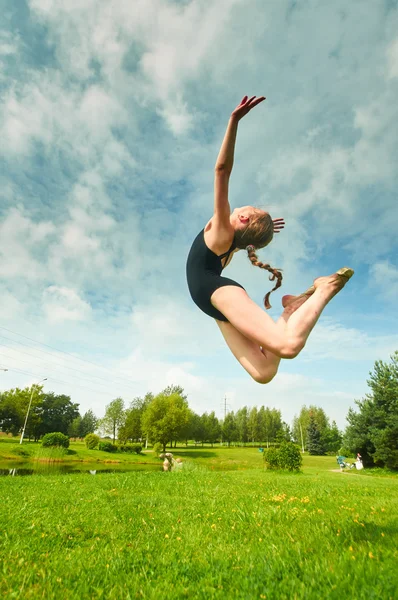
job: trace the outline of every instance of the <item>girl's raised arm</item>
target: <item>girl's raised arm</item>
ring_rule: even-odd
[[[234,153],[238,124],[241,118],[247,114],[252,108],[264,100],[264,97],[257,98],[255,96],[249,99],[246,95],[236,109],[232,112],[221,148],[215,166],[215,175],[214,192],[215,196],[214,203],[214,220],[221,226],[230,227],[229,216],[230,218],[230,208],[228,196],[229,179],[232,171],[234,159]]]

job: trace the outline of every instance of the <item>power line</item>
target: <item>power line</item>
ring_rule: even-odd
[[[35,373],[28,372],[23,370],[12,367],[7,367],[10,372],[14,371],[29,375],[30,376],[37,377],[39,376]],[[106,392],[98,390],[94,390],[91,388],[77,384],[73,384],[74,386],[89,390],[98,394],[105,394],[109,397],[110,396],[109,392]],[[48,381],[55,381],[59,383],[67,385],[71,385],[71,382],[66,382],[53,377],[47,377]]]
[[[21,359],[14,358],[8,355],[0,353],[0,356],[2,356],[11,360],[20,362],[25,363],[36,368],[41,368],[41,365],[39,365],[33,364],[28,361]],[[52,369],[45,365],[44,368],[46,373],[50,372],[54,372],[57,373],[57,370]],[[85,388],[97,393],[104,393],[103,391],[97,390],[83,386],[80,385],[79,387],[85,387]],[[74,376],[73,382],[77,379],[84,379],[79,377]],[[113,392],[108,392],[110,396],[115,394],[114,390]],[[50,378],[55,380],[53,377]],[[61,376],[66,374],[61,374]],[[79,384],[75,384],[73,385],[77,385]],[[71,384],[71,382],[68,383]],[[131,392],[128,393],[131,394]]]
[[[78,357],[74,355],[69,352],[56,348],[52,346],[31,338],[22,334],[13,331],[1,325],[0,328],[13,334],[17,335],[32,342],[52,349],[63,354],[70,356],[74,359],[83,362],[94,365],[97,368],[106,370],[113,374],[114,377],[127,381],[131,384],[135,383],[124,376],[116,375],[110,368],[105,366],[96,364],[92,361]],[[27,345],[21,343],[16,340],[11,340],[23,345]],[[37,349],[42,352],[46,352],[43,350]]]
[[[90,382],[90,378],[94,378],[98,379],[102,382],[109,383],[120,386],[121,384],[117,382],[113,382],[108,379],[87,373],[79,369],[65,365],[59,362],[54,362],[53,365],[59,365],[61,368],[68,369],[75,371],[79,373],[84,373],[89,376],[89,377],[81,377],[74,375],[75,378],[79,379],[84,379]],[[40,360],[44,360],[43,358],[22,350],[16,349],[12,347],[5,344],[0,344],[0,346],[4,347],[34,358]],[[7,339],[15,343],[25,346],[26,345],[22,343],[11,339],[4,336],[0,336],[1,339]],[[47,354],[52,354],[37,348],[31,348]],[[21,359],[17,359],[23,362],[28,362]],[[8,358],[13,358],[12,356]],[[97,383],[96,381],[92,383]],[[121,385],[126,385],[125,383]],[[30,348],[30,346],[26,346]]]

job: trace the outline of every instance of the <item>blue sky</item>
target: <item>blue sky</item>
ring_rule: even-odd
[[[398,344],[395,304],[398,296],[397,207],[398,2],[265,2],[258,0],[178,1],[18,0],[12,4],[3,0],[0,21],[0,126],[1,132],[0,291],[3,301],[0,319],[0,365],[10,370],[1,374],[1,389],[27,385],[47,376],[46,389],[68,394],[86,410],[91,408],[101,417],[106,403],[120,395],[127,401],[172,383],[184,386],[194,411],[216,410],[219,417],[225,393],[231,409],[262,404],[279,408],[289,423],[305,402],[319,405],[343,427],[348,407],[365,393],[368,373],[376,359],[387,360]],[[230,113],[244,95],[265,95],[268,99],[240,123],[230,193],[231,207],[249,204],[267,207],[273,217],[285,217],[287,227],[260,256],[284,271],[283,289],[273,294],[271,316],[277,318],[282,294],[303,292],[315,277],[349,264],[357,272],[343,292],[327,307],[302,354],[292,361],[283,361],[278,376],[267,387],[254,383],[230,354],[214,322],[198,310],[189,297],[185,281],[185,261],[192,240],[211,216],[213,197],[213,169]],[[268,278],[239,254],[227,270],[259,304],[269,287]]]

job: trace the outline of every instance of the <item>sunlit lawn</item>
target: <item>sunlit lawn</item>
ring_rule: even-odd
[[[398,585],[397,564],[397,514],[398,480],[392,477],[371,477],[352,472],[346,475],[332,472],[337,466],[334,457],[304,458],[308,464],[301,475],[264,473],[258,449],[209,449],[176,449],[175,454],[186,458],[185,452],[197,453],[180,473],[132,472],[92,476],[83,474],[0,478],[0,521],[1,525],[0,552],[3,559],[0,592],[7,598],[107,598],[113,599],[236,598],[327,598],[344,599],[395,598]],[[232,464],[241,470],[219,471],[222,461],[227,469]]]

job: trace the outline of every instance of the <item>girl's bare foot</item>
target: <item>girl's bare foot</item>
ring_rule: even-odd
[[[354,273],[353,269],[345,267],[335,273],[329,276],[320,277],[314,280],[314,288],[325,292],[331,298],[339,292],[353,275]]]
[[[296,310],[313,294],[315,290],[314,286],[304,293],[297,296],[291,295],[286,295],[282,297],[282,305],[284,309],[284,313],[292,314]]]

